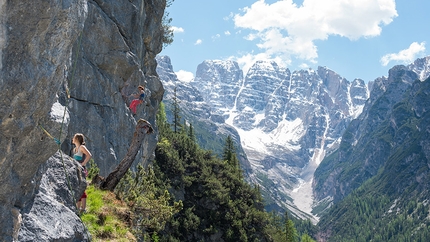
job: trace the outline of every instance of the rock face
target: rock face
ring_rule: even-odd
[[[156,65],[155,56],[162,50],[163,29],[161,23],[166,4],[166,0],[146,1],[85,0],[51,1],[28,0],[22,1],[0,1],[0,183],[0,241],[15,241],[20,233],[20,242],[41,236],[47,240],[73,241],[73,238],[57,237],[49,232],[37,234],[40,229],[30,229],[29,223],[34,220],[32,213],[38,214],[37,205],[56,200],[52,196],[63,196],[56,193],[42,193],[38,184],[42,176],[38,173],[49,159],[53,159],[59,147],[55,143],[42,129],[43,128],[62,142],[61,149],[68,155],[71,149],[71,139],[75,133],[83,133],[86,138],[87,146],[101,170],[101,175],[106,175],[116,166],[126,153],[132,137],[137,118],[143,118],[150,121],[155,127],[155,114],[164,92],[163,88],[155,71]],[[146,85],[146,94],[145,105],[140,105],[136,117],[132,116],[128,106],[139,85]],[[150,135],[145,141],[137,161],[147,162],[152,156],[156,143],[156,135]],[[74,236],[84,240],[83,230],[79,230]],[[72,208],[56,207],[62,211]],[[65,226],[79,226],[73,222]],[[19,233],[21,225],[26,228]],[[47,199],[40,202],[41,197]]]
[[[212,108],[210,104],[205,101],[206,96],[211,92],[209,86],[199,85],[193,82],[181,82],[174,73],[169,56],[157,56],[157,71],[165,89],[164,99],[166,115],[171,124],[174,117],[171,110],[172,101],[174,97],[176,87],[176,96],[179,101],[182,119],[191,124],[197,136],[197,140],[202,148],[213,150],[216,154],[221,154],[224,147],[226,137],[230,135],[236,144],[241,143],[239,135],[235,128],[230,125],[225,123],[225,118],[222,113],[217,109]],[[218,75],[211,85],[215,87],[224,86],[225,92],[216,94],[218,99],[226,100],[226,102],[211,103],[217,106],[217,103],[221,105],[228,103],[231,107],[235,101],[233,96],[228,97],[227,93],[231,93],[230,86],[220,83],[226,79],[233,81],[237,80],[233,76],[238,74],[241,79],[242,73],[233,62],[228,62],[229,66],[235,68],[231,76],[230,71],[226,71],[221,68],[217,69],[228,76]],[[237,152],[238,159],[239,159],[245,172],[249,172],[250,165],[243,150],[239,145]],[[202,70],[202,75],[206,72]]]
[[[34,200],[21,210],[22,216],[22,222],[18,236],[18,241],[86,241],[90,240],[90,235],[81,221],[76,212],[76,202],[87,186],[81,168],[76,161],[65,155],[57,152],[45,163],[41,165],[32,181],[35,185],[35,191]]]
[[[121,3],[110,1],[88,1],[88,16],[85,20],[82,34],[75,43],[72,53],[73,60],[77,65],[69,67],[68,85],[70,92],[69,106],[70,114],[70,123],[67,134],[68,141],[63,144],[63,149],[66,153],[71,150],[70,141],[75,133],[83,133],[87,139],[87,146],[94,156],[94,160],[99,166],[101,175],[105,176],[111,172],[126,154],[133,135],[136,119],[141,118],[148,120],[151,124],[155,124],[155,114],[164,92],[163,87],[156,73],[156,64],[155,57],[162,49],[162,36],[161,19],[164,12],[165,1],[129,1]],[[133,117],[128,107],[133,98],[131,94],[137,94],[137,85],[144,85],[146,97],[144,105],[139,105],[136,117]],[[144,140],[145,145],[139,156],[141,161],[147,162],[151,157],[156,144],[156,135],[151,135]]]
[[[335,204],[321,219],[319,225],[319,236],[321,241],[338,241],[340,237],[346,240],[360,240],[366,236],[366,241],[375,241],[379,235],[385,236],[384,231],[392,221],[400,220],[401,229],[391,231],[389,237],[394,238],[406,237],[416,241],[429,239],[428,229],[415,229],[428,227],[430,220],[428,213],[430,209],[429,201],[430,193],[430,114],[429,110],[430,102],[430,81],[428,69],[430,57],[414,61],[414,66],[395,66],[389,72],[388,78],[381,78],[375,81],[374,88],[363,112],[345,131],[339,148],[323,160],[315,173],[315,195],[318,200],[327,200],[331,198]],[[360,230],[349,229],[345,230],[345,225],[350,226],[350,221],[363,221],[367,219],[372,222],[360,222]],[[372,231],[360,238],[359,235],[364,231]],[[414,216],[419,213],[418,208],[425,213],[421,216]],[[405,223],[410,228],[403,228]],[[391,240],[386,237],[381,240]],[[404,216],[404,220],[398,219]]]
[[[350,82],[334,72],[324,67],[320,67],[316,70],[301,70],[292,72],[287,69],[279,67],[275,62],[260,61],[254,64],[241,82],[241,87],[236,97],[235,107],[228,114],[227,122],[238,129],[242,141],[242,145],[250,162],[253,171],[250,175],[250,181],[261,185],[263,192],[272,200],[269,209],[283,209],[287,208],[298,216],[304,218],[309,217],[302,212],[310,213],[313,202],[311,191],[312,174],[324,156],[337,147],[342,133],[350,122],[361,110],[368,95],[367,87],[363,81],[358,79]],[[195,81],[205,82],[209,80],[196,76]]]
[[[396,66],[390,69],[388,77],[379,78],[374,81],[373,88],[361,114],[345,131],[339,149],[324,160],[315,172],[314,191],[317,200],[333,199],[337,203],[352,191],[357,188],[370,178],[376,176],[381,167],[387,173],[387,168],[393,160],[400,159],[398,153],[407,153],[412,143],[424,150],[428,150],[426,130],[428,125],[426,118],[420,118],[427,115],[427,109],[422,105],[428,103],[428,97],[424,95],[428,93],[428,80],[424,83],[419,83],[418,79],[423,81],[430,76],[430,57],[416,60],[413,64],[406,66]],[[411,156],[407,162],[415,162],[416,156]],[[415,133],[421,133],[419,137],[412,137]],[[416,117],[418,120],[410,121],[410,117]],[[403,182],[397,179],[396,183]],[[414,173],[418,171],[410,171]],[[412,124],[405,123],[406,121]]]
[[[312,202],[312,174],[324,156],[338,146],[342,133],[352,119],[360,113],[368,96],[367,86],[360,78],[350,82],[327,68],[321,67],[316,70],[301,70],[292,72],[288,69],[280,67],[274,62],[262,61],[256,62],[244,77],[237,63],[230,61],[206,60],[198,66],[195,79],[189,83],[165,84],[166,94],[172,92],[172,88],[176,86],[178,90],[186,90],[187,95],[178,95],[179,99],[186,104],[181,107],[192,110],[190,114],[204,120],[216,120],[211,127],[229,126],[237,130],[238,134],[237,142],[245,151],[244,159],[241,164],[248,176],[249,181],[260,185],[270,209],[282,210],[288,208],[298,216],[305,218],[309,216],[302,212],[310,213]],[[161,68],[157,70],[163,83],[173,83],[174,73]],[[302,193],[307,195],[306,201],[301,197]],[[168,58],[157,58],[161,63]],[[168,68],[169,64],[159,64]]]

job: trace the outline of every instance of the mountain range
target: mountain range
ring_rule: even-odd
[[[430,74],[430,57],[421,58],[406,66],[401,65],[392,67],[387,76],[379,77],[368,83],[360,79],[349,81],[327,67],[294,71],[282,67],[271,61],[257,61],[245,75],[235,61],[207,60],[198,65],[194,79],[189,82],[180,81],[175,74],[169,56],[157,56],[157,72],[165,88],[164,102],[170,103],[175,94],[180,102],[181,110],[186,120],[201,130],[198,140],[203,147],[221,152],[213,137],[233,135],[241,158],[241,165],[249,182],[260,185],[268,210],[289,211],[298,218],[309,219],[316,224],[323,215],[323,229],[332,230],[333,226],[324,216],[335,203],[338,210],[345,198],[372,178],[381,187],[393,183],[392,174],[394,167],[401,178],[414,178],[418,183],[421,191],[429,184],[428,137],[423,131],[428,132],[426,116],[427,112],[428,89],[425,80]],[[402,186],[418,186],[416,183],[403,181],[391,188],[399,195],[403,192]],[[392,160],[416,164],[406,169],[405,165],[396,164]],[[420,192],[422,199],[426,193]],[[328,237],[326,233],[319,238]]]
[[[427,241],[430,237],[429,194],[430,174],[430,134],[430,115],[428,111],[430,99],[429,57],[417,60],[409,66],[396,66],[390,69],[388,77],[376,79],[370,96],[360,116],[353,120],[344,133],[339,148],[323,160],[314,175],[314,192],[316,200],[332,199],[334,205],[324,213],[319,223],[320,231],[317,237],[319,241]]]
[[[160,55],[157,59],[158,64],[157,71],[166,90],[164,99],[168,102],[172,99],[173,87],[177,88],[178,99],[182,102],[181,106],[185,115],[210,126],[227,127],[238,132],[237,145],[243,149],[247,159],[242,159],[242,165],[250,182],[260,185],[267,201],[268,208],[280,210],[289,209],[301,218],[312,218],[311,211],[314,202],[311,187],[314,171],[323,158],[338,147],[343,133],[350,122],[360,114],[369,95],[368,86],[360,78],[350,82],[333,71],[325,67],[320,67],[316,70],[304,70],[294,71],[278,66],[275,62],[261,61],[255,63],[245,76],[237,63],[232,61],[206,60],[197,67],[196,76],[193,81],[186,83],[179,81],[173,71],[169,57]]]
[[[308,218],[318,225],[319,232],[310,234],[319,241],[428,241],[430,228],[430,194],[429,89],[430,57],[422,58],[406,66],[394,66],[386,76],[367,83],[359,79],[349,81],[327,67],[293,71],[268,61],[256,62],[245,74],[234,61],[207,60],[198,65],[194,81],[184,82],[178,79],[167,56],[156,56],[170,40],[164,16],[167,1],[80,1],[4,1],[0,6],[0,40],[0,178],[0,241],[88,241],[91,236],[77,213],[75,202],[87,185],[80,165],[70,157],[71,140],[75,133],[82,133],[102,176],[109,174],[126,155],[138,119],[142,118],[152,123],[155,132],[145,138],[135,164],[149,165],[154,159],[159,136],[156,118],[162,100],[166,105],[166,112],[174,99],[179,101],[183,121],[192,124],[200,146],[221,155],[227,136],[232,136],[243,172],[248,182],[259,186],[255,190],[263,193],[267,210],[289,211],[290,217]],[[129,105],[136,93],[138,85],[145,85],[145,104],[138,107],[136,115],[132,114]],[[208,158],[213,157],[211,152],[205,152]],[[210,184],[218,184],[216,178]]]

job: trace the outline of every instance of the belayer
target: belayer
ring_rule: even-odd
[[[92,156],[91,154],[85,145],[84,136],[84,135],[80,133],[76,133],[73,138],[72,142],[75,146],[74,151],[73,149],[74,154],[73,158],[80,163],[83,168],[84,168],[84,171],[87,175],[87,172],[85,166],[91,158]],[[84,192],[79,200],[76,205],[79,212],[81,213],[86,212],[86,201],[87,195],[85,191]]]

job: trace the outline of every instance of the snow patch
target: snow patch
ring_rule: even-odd
[[[304,212],[308,214],[312,214],[312,206],[314,202],[314,199],[312,193],[312,185],[313,179],[311,179],[307,181],[300,179],[299,185],[295,189],[294,188],[290,194],[290,195],[293,199],[294,203],[297,207],[299,209]],[[315,216],[314,219],[318,220]]]
[[[51,118],[54,122],[61,123],[63,123],[63,116],[64,118],[64,123],[69,123],[70,118],[69,115],[68,109],[57,101],[52,106],[49,114]]]
[[[237,127],[235,127],[238,131],[242,141],[242,146],[248,149],[267,154],[271,154],[270,147],[274,147],[279,146],[283,147],[289,150],[298,150],[301,148],[298,142],[303,135],[305,134],[305,130],[301,119],[298,118],[292,121],[282,120],[274,130],[268,133],[259,128],[255,128],[251,130],[246,131]],[[256,119],[261,119],[263,114],[258,114]],[[232,120],[233,115],[230,115],[228,121]]]
[[[364,107],[364,105],[359,105],[355,106],[352,110],[352,111],[351,115],[352,119],[356,119],[362,112]]]
[[[253,124],[255,126],[257,126],[261,121],[262,120],[265,118],[265,114],[262,110],[261,112],[257,113],[254,117],[255,120]]]
[[[288,147],[292,150],[297,150],[301,148],[297,143],[305,133],[305,129],[302,120],[298,118],[294,119],[296,120],[290,121],[284,119],[280,122],[278,124],[277,128],[270,132],[269,136],[273,142],[270,143]]]

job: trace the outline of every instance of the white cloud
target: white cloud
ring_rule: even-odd
[[[232,12],[230,12],[228,16],[223,17],[223,20],[227,21],[233,18],[234,17],[234,13]]]
[[[178,79],[183,82],[189,82],[193,80],[194,78],[194,76],[192,72],[189,72],[184,70],[180,70],[177,72],[174,73],[176,74]]]
[[[266,3],[264,0],[258,0],[249,7],[244,8],[242,14],[237,14],[233,17],[236,28],[250,29],[252,33],[245,37],[249,40],[259,40],[260,42],[257,46],[269,56],[279,56],[285,61],[294,57],[311,63],[315,63],[318,56],[317,47],[314,42],[317,40],[325,40],[331,35],[336,35],[348,38],[352,40],[363,38],[378,36],[381,32],[381,26],[391,23],[397,15],[395,0],[344,0],[340,1],[324,0],[304,0],[301,6],[296,5],[292,0],[280,0],[271,4]]]
[[[418,54],[424,53],[425,49],[425,42],[417,43],[418,42],[414,42],[408,47],[410,48],[402,50],[397,53],[393,53],[387,54],[382,57],[380,61],[383,66],[387,66],[389,62],[394,61],[400,61],[404,63],[410,63],[414,61],[417,57]]]
[[[304,63],[303,63],[298,66],[302,69],[309,69],[310,67],[308,64]]]
[[[291,61],[287,61],[287,62],[279,57],[277,57],[273,58],[265,53],[261,53],[255,54],[251,53],[247,53],[239,57],[235,56],[232,56],[227,59],[232,60],[233,60],[237,62],[241,68],[243,72],[243,73],[247,73],[248,71],[256,61],[262,60],[267,61],[275,61],[279,66],[284,67],[285,67],[291,64]]]
[[[225,31],[224,34],[228,36],[231,35],[230,31]]]
[[[175,33],[183,33],[184,31],[185,30],[181,27],[171,26],[171,28],[174,34]]]
[[[219,34],[217,34],[211,37],[213,41],[220,38],[222,36]]]
[[[198,45],[202,44],[202,40],[201,39],[197,39],[195,43],[194,44],[194,45]]]

